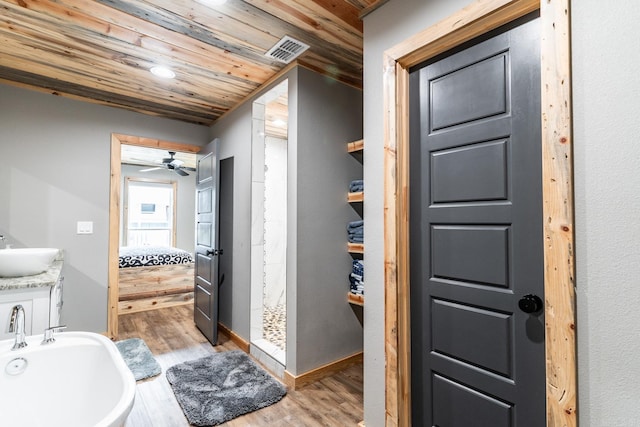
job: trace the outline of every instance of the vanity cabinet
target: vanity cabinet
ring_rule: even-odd
[[[9,327],[12,310],[17,305],[22,305],[25,313],[25,335],[42,335],[47,328],[60,325],[60,313],[62,305],[63,277],[61,273],[63,262],[60,255],[46,272],[38,275],[12,278],[0,278],[0,340],[15,338],[15,333],[9,333]]]
[[[0,334],[0,340],[8,339],[14,337],[15,333],[8,332],[11,315],[13,307],[19,304],[24,308],[25,316],[25,331],[26,335],[42,334],[49,325],[50,287],[45,288],[32,288],[17,290],[10,290],[0,291],[0,319],[2,319]]]

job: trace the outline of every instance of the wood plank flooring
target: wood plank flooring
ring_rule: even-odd
[[[124,427],[178,427],[189,426],[165,376],[166,370],[175,364],[203,357],[216,352],[238,349],[237,345],[220,333],[218,346],[211,346],[193,323],[193,306],[180,306],[119,316],[119,340],[136,337],[143,338],[164,371],[157,377],[138,382],[134,407]],[[330,427],[357,426],[363,417],[363,384],[362,365],[356,365],[334,375],[296,390],[288,390],[287,395],[279,402],[273,405],[237,418],[221,425],[227,427],[261,426]]]

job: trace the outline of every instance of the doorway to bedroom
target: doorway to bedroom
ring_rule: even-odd
[[[195,172],[196,154],[201,148],[197,146],[167,141],[116,134],[112,134],[109,247],[108,337],[116,339],[118,335],[118,315],[181,305],[193,305],[193,259],[195,227]],[[127,260],[128,268],[121,268],[123,259]],[[121,249],[127,252],[125,258],[120,257]],[[131,251],[137,251],[135,258],[131,255]]]

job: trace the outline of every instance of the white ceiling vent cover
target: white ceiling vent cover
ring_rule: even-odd
[[[300,55],[309,48],[309,46],[288,36],[284,36],[281,40],[272,47],[265,55],[266,56],[276,60],[287,64]]]

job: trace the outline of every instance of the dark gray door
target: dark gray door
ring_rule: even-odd
[[[412,70],[410,77],[411,129],[410,167],[411,235],[410,261],[411,265],[412,417],[414,426],[463,427],[539,427],[545,425],[545,370],[543,302],[543,245],[541,184],[539,19],[527,18]]]
[[[219,170],[218,165],[217,152],[218,140],[214,140],[202,150],[198,160],[196,186],[196,239],[195,260],[194,315],[195,324],[213,345],[217,344],[218,327],[218,258],[220,251],[218,247],[218,196],[217,191]]]

